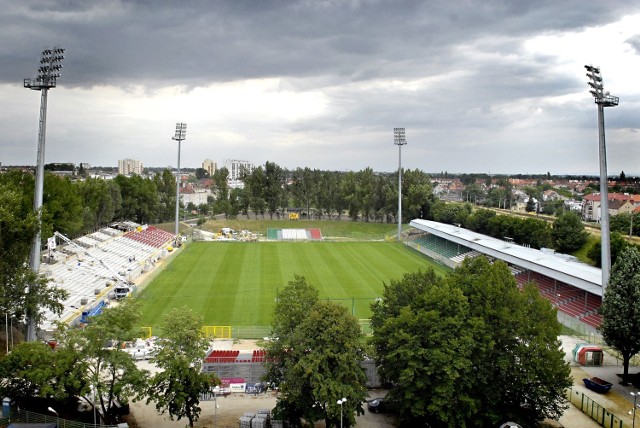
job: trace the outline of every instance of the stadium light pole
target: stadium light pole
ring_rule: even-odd
[[[63,55],[66,49],[58,48],[42,50],[37,78],[24,78],[24,87],[33,90],[39,90],[41,94],[38,139],[35,183],[34,210],[38,219],[37,231],[33,239],[30,255],[30,268],[37,275],[40,267],[41,237],[40,223],[43,200],[44,167],[46,124],[48,90],[56,87],[57,79],[61,74]],[[27,341],[36,341],[36,326],[35,317],[37,308],[27,308],[27,328],[26,337]],[[27,294],[36,292],[36,284],[31,284],[27,290]]]
[[[587,84],[591,87],[590,91],[598,107],[599,160],[600,172],[600,205],[601,215],[600,219],[601,227],[601,254],[602,276],[602,285],[603,293],[606,289],[610,275],[611,263],[610,234],[608,203],[608,180],[606,154],[604,117],[604,107],[612,107],[617,106],[619,102],[619,98],[611,95],[604,91],[603,80],[601,76],[599,67],[589,65],[585,65],[587,72],[586,76],[590,79]]]
[[[178,122],[176,125],[175,134],[171,139],[178,141],[177,173],[176,180],[177,180],[176,193],[175,220],[175,235],[177,236],[179,233],[179,213],[180,191],[180,161],[181,141],[186,140],[186,130],[187,124]]]
[[[401,242],[402,220],[402,174],[401,151],[402,146],[407,144],[405,138],[405,128],[394,128],[394,144],[398,145],[399,151],[398,181],[398,225],[397,240]]]

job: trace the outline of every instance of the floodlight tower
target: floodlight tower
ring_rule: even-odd
[[[405,138],[405,128],[394,128],[394,144],[398,145],[399,151],[398,183],[398,225],[397,240],[400,241],[401,240],[402,220],[402,175],[401,152],[402,146],[407,144]]]
[[[177,169],[177,173],[176,180],[177,178],[176,195],[175,220],[175,235],[179,235],[179,213],[180,191],[180,155],[181,141],[186,140],[186,131],[187,123],[176,123],[175,135],[171,139],[178,141],[178,152]]]
[[[604,122],[604,107],[612,107],[617,106],[619,102],[619,98],[611,95],[604,91],[603,80],[601,76],[599,67],[588,65],[585,66],[589,80],[590,92],[593,96],[598,107],[599,158],[600,168],[600,178],[601,242],[602,287],[604,292],[607,286],[610,274],[611,264],[610,233],[608,201],[608,180],[606,156],[605,131]]]
[[[38,217],[38,227],[32,242],[30,257],[30,268],[37,274],[39,270],[41,245],[40,214],[43,201],[44,166],[47,105],[48,90],[56,87],[57,79],[61,74],[63,55],[65,49],[59,48],[42,50],[40,64],[37,78],[24,78],[24,87],[33,90],[41,90],[41,95],[36,170],[34,204],[34,210]],[[36,341],[36,326],[33,312],[38,309],[28,309],[27,318],[27,341]],[[35,285],[32,284],[26,293],[35,293]]]

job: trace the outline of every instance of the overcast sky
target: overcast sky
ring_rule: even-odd
[[[393,127],[405,127],[407,144],[402,149],[402,166],[432,172],[598,174],[597,107],[588,91],[584,64],[600,65],[606,90],[621,98],[618,107],[605,109],[608,168],[610,175],[640,173],[640,4],[628,0],[444,1],[308,0],[298,1],[232,0],[228,1],[0,0],[0,162],[4,165],[35,165],[41,93],[23,88],[23,78],[35,77],[42,49],[58,46],[66,49],[63,72],[48,98],[46,162],[86,162],[94,166],[116,166],[119,158],[141,159],[146,166],[176,166],[178,146],[172,139],[176,122],[187,122],[187,139],[182,142],[181,167],[200,167],[203,160],[244,159],[258,165],[270,161],[286,168],[307,167],[328,170],[359,170],[392,171],[398,168],[398,147],[393,144]]]

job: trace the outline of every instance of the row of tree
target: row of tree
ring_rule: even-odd
[[[536,248],[552,248],[564,253],[570,253],[579,249],[587,242],[588,235],[582,222],[577,214],[569,211],[561,214],[551,224],[544,220],[533,218],[522,218],[505,215],[499,215],[494,211],[486,209],[473,209],[472,204],[449,203],[438,201],[432,206],[431,213],[433,220],[444,223],[453,224],[458,224],[470,230],[500,239],[511,238],[515,243]]]
[[[215,376],[201,372],[203,357],[209,342],[199,334],[202,321],[187,308],[175,309],[166,316],[162,336],[158,341],[152,359],[159,371],[153,375],[137,366],[131,355],[121,349],[126,341],[134,340],[138,335],[139,304],[132,300],[128,300],[121,305],[107,309],[82,329],[73,328],[60,324],[56,333],[56,341],[50,345],[42,342],[22,342],[0,361],[0,394],[15,401],[18,406],[45,413],[47,406],[54,406],[63,418],[75,419],[79,398],[98,415],[102,424],[113,424],[119,421],[120,409],[131,401],[144,399],[155,404],[160,413],[168,413],[171,419],[187,418],[191,427],[198,418],[200,411],[198,396],[209,392],[219,381]]]
[[[371,168],[356,172],[342,172],[315,170],[308,168],[301,168],[291,171],[283,169],[275,163],[267,162],[264,167],[260,166],[242,175],[244,189],[229,189],[227,184],[228,172],[225,167],[217,170],[212,177],[214,184],[214,195],[208,206],[198,207],[213,214],[223,214],[229,218],[240,214],[247,215],[251,212],[257,216],[279,216],[288,209],[293,207],[302,211],[307,218],[324,219],[341,219],[345,213],[353,220],[391,222],[396,220],[398,195],[397,174],[375,174]],[[418,170],[408,170],[403,172],[403,219],[422,217],[433,200],[431,181],[428,175]]]

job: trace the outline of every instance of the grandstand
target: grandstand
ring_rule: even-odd
[[[538,250],[517,245],[508,237],[502,240],[479,234],[455,225],[451,225],[425,220],[413,220],[410,224],[413,228],[407,245],[450,267],[456,267],[466,258],[482,255],[492,260],[502,260],[507,264],[519,287],[530,281],[536,284],[542,296],[550,301],[558,310],[558,319],[566,325],[568,320],[571,327],[578,325],[587,330],[595,330],[602,321],[598,312],[602,299],[602,278],[600,269],[578,262],[574,257],[557,253],[548,249]]]
[[[309,240],[322,240],[323,238],[320,229],[316,228],[298,229],[285,229],[269,228],[267,231],[267,239],[270,240],[302,241]]]
[[[62,303],[64,308],[61,315],[56,315],[49,311],[44,312],[40,328],[42,337],[47,338],[54,329],[56,321],[72,324],[79,322],[83,315],[98,313],[114,296],[113,289],[120,279],[132,284],[135,279],[143,273],[152,269],[156,261],[167,254],[167,246],[175,240],[174,235],[151,226],[143,226],[128,222],[125,232],[110,226],[88,235],[82,236],[71,241],[58,234],[58,239],[63,239],[62,245],[51,245],[40,269],[40,274],[49,278],[51,284],[67,291],[70,296]]]

